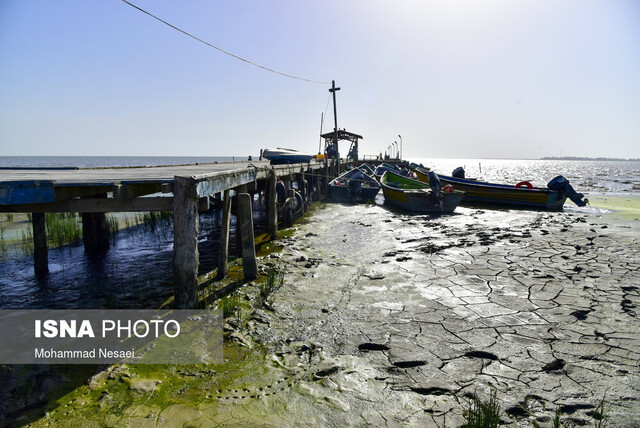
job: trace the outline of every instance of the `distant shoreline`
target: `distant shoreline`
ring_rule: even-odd
[[[584,157],[567,156],[563,157],[543,157],[539,160],[558,160],[563,161],[561,160],[580,161],[621,161],[636,162],[640,161],[640,158],[632,158],[628,159],[622,158],[618,158],[596,157]]]

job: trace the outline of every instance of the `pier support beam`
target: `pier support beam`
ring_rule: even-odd
[[[255,249],[252,212],[252,199],[250,195],[246,193],[237,194],[238,210],[238,221],[240,228],[242,240],[242,248],[243,266],[244,278],[246,282],[257,278],[257,265]]]
[[[228,269],[229,236],[231,213],[231,203],[230,190],[225,190],[223,197],[223,205],[221,231],[219,247],[219,255],[217,275],[217,279],[222,279],[226,276]]]
[[[276,191],[277,177],[275,171],[276,170],[272,170],[268,180],[268,185],[269,217],[269,230],[271,239],[274,240],[278,238],[277,225],[278,218],[277,211],[277,189]]]
[[[104,251],[110,247],[109,232],[106,221],[106,214],[103,212],[92,212],[90,213],[81,213],[83,230],[83,239],[85,250],[89,252],[98,251]],[[94,199],[107,199],[107,194],[102,194],[97,196],[93,196]]]
[[[46,227],[45,213],[32,213],[33,238],[34,244],[34,271],[37,276],[48,274],[48,257]]]
[[[235,188],[234,204],[234,210],[236,217],[236,236],[235,255],[238,259],[242,257],[243,246],[242,245],[242,230],[240,226],[239,213],[239,200],[237,196],[242,193],[247,193],[247,185],[243,185]]]
[[[175,308],[194,308],[197,303],[197,275],[199,260],[198,246],[197,241],[199,224],[198,203],[198,196],[195,182],[192,178],[174,177],[173,215],[173,227],[174,237],[173,260],[176,281],[174,290]]]

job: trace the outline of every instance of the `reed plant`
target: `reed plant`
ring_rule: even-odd
[[[467,422],[462,427],[469,428],[491,428],[498,427],[500,423],[500,407],[497,398],[496,390],[492,390],[489,398],[487,401],[483,401],[474,394],[468,405],[467,409],[462,412]]]
[[[28,255],[32,255],[34,250],[33,247],[34,243],[33,242],[33,236],[31,228],[21,230],[21,239],[20,244],[23,254]]]
[[[608,406],[606,402],[606,393],[596,408],[595,413],[592,415],[595,420],[595,428],[603,428],[607,427],[609,418],[609,410]]]
[[[14,214],[12,213],[6,213],[6,218],[7,222],[12,222],[14,218]]]
[[[133,225],[138,224],[143,226],[139,229],[141,233],[150,233],[158,237],[162,236],[166,238],[166,234],[167,232],[165,227],[172,214],[171,212],[155,212],[151,211],[151,212],[136,213],[133,220]]]
[[[106,217],[106,221],[107,229],[109,233],[111,240],[114,244],[116,241],[117,233],[119,229],[118,218],[114,215],[107,215]]]
[[[7,258],[7,247],[4,236],[5,229],[4,226],[0,225],[0,260],[3,260]]]
[[[284,273],[276,268],[272,266],[268,271],[264,281],[259,284],[259,294],[257,300],[258,305],[262,305],[273,291],[274,291],[282,285],[284,281]]]
[[[224,297],[219,301],[219,307],[223,312],[223,318],[228,318],[234,316],[239,319],[241,315],[241,300],[240,296],[236,294],[232,294]]]
[[[555,428],[560,428],[561,426],[561,412],[560,407],[556,407],[555,414],[554,418],[552,422],[552,427]]]
[[[46,221],[47,235],[50,241],[56,248],[70,243],[74,243],[82,240],[82,227],[80,222],[76,213],[46,213]]]

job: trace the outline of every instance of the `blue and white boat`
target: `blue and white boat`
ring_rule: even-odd
[[[316,158],[316,155],[304,153],[292,149],[280,148],[272,149],[269,148],[261,150],[261,158],[269,159],[271,164],[284,164],[307,163]]]

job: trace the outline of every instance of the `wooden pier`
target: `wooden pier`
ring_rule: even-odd
[[[266,161],[248,162],[195,164],[172,166],[109,168],[63,169],[0,169],[0,212],[19,212],[33,213],[34,269],[37,275],[45,275],[48,271],[45,218],[45,212],[81,212],[83,227],[83,238],[86,251],[105,251],[109,245],[108,233],[104,213],[112,212],[173,211],[173,262],[176,279],[174,296],[176,308],[192,308],[197,304],[197,277],[199,258],[197,239],[199,224],[199,212],[208,210],[212,199],[222,200],[223,216],[218,277],[225,277],[227,270],[228,243],[231,208],[231,198],[236,198],[239,230],[242,246],[244,276],[246,280],[254,279],[257,275],[252,214],[253,195],[262,192],[268,197],[270,234],[272,239],[277,238],[278,210],[282,210],[285,222],[291,221],[290,208],[295,196],[303,198],[303,206],[316,199],[326,187],[328,167],[322,161],[305,164],[269,165]],[[284,184],[285,199],[278,203],[276,187],[278,180]]]

